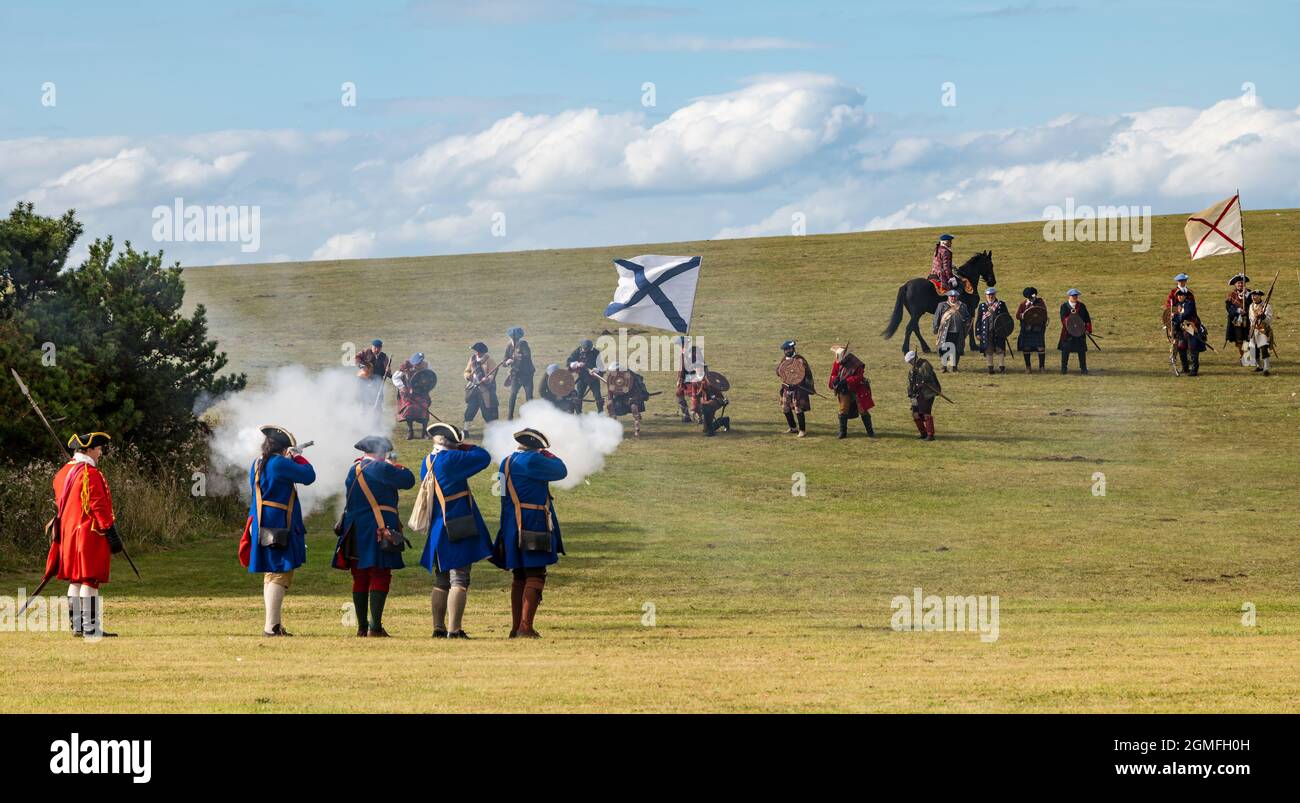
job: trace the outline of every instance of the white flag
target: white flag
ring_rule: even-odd
[[[1184,229],[1192,260],[1210,256],[1244,251],[1243,233],[1239,195],[1235,195],[1189,217]]]
[[[689,330],[702,257],[643,255],[628,259],[615,260],[614,264],[619,276],[613,300],[606,308],[605,315],[610,319],[624,323],[637,323],[686,334]]]

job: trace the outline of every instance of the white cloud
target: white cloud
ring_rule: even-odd
[[[330,260],[357,259],[367,257],[372,253],[376,240],[377,235],[374,231],[359,229],[351,232],[336,234],[330,237],[319,247],[312,252],[311,259],[316,260]]]
[[[1150,204],[1156,213],[1195,210],[1240,186],[1248,208],[1300,205],[1300,110],[1244,105],[1234,97],[1206,108],[1164,107],[1106,116],[1075,113],[1023,127],[934,133],[935,121],[873,118],[862,93],[829,75],[797,74],[757,76],[732,91],[692,99],[666,114],[575,108],[547,114],[515,113],[452,135],[440,129],[360,132],[220,131],[180,136],[0,140],[0,200],[34,200],[45,215],[76,207],[90,238],[107,235],[151,246],[152,208],[182,195],[187,203],[259,205],[262,249],[255,255],[240,254],[237,243],[159,243],[169,258],[194,266],[232,260],[335,259],[790,234],[794,214],[802,214],[808,233],[1038,219],[1045,208],[1073,196],[1078,204]],[[505,214],[506,236],[493,236],[494,213]]]

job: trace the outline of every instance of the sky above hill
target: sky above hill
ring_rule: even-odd
[[[103,4],[52,2],[1,6],[0,202],[32,201],[47,215],[76,207],[91,237],[110,234],[190,264],[391,256],[1033,220],[1055,205],[1149,205],[1155,214],[1195,211],[1241,188],[1246,209],[1300,205],[1300,102],[1293,35],[1298,13],[1286,3],[1139,2],[677,3],[558,0],[383,0],[365,3],[133,3],[120,11]],[[160,209],[179,204],[256,209],[257,240],[184,241],[183,231],[159,228]]]

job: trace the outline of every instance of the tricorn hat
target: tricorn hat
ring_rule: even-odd
[[[80,449],[87,449],[105,446],[111,441],[111,437],[107,433],[101,432],[92,432],[82,435],[74,433],[69,439],[67,443],[68,447],[75,450]]]
[[[477,341],[471,346],[471,350],[475,352],[480,354],[484,354],[488,352],[488,346],[481,341]]]
[[[1233,285],[1239,281],[1244,283],[1250,281],[1250,278],[1243,273],[1238,273],[1232,277],[1229,281],[1229,286]]]
[[[426,433],[432,437],[440,435],[453,442],[458,443],[462,441],[464,437],[464,432],[459,428],[449,423],[437,421],[430,424],[426,427]]]
[[[390,439],[382,436],[368,436],[355,443],[353,448],[366,453],[386,453],[392,451],[394,447]]]
[[[283,427],[276,425],[263,425],[259,429],[262,434],[280,449],[291,447],[297,445],[296,439],[293,434]]]
[[[545,449],[549,448],[549,441],[543,433],[537,430],[530,428],[524,428],[514,433],[514,438],[517,442],[526,447],[532,449]]]

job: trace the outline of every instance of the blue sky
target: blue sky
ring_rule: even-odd
[[[168,253],[195,262],[394,255],[787,233],[789,214],[804,212],[809,232],[1036,218],[1042,207],[1074,192],[1082,203],[1149,203],[1159,211],[1186,211],[1241,183],[1248,208],[1297,204],[1293,154],[1277,137],[1292,126],[1298,104],[1293,7],[1283,3],[1154,2],[710,3],[394,0],[364,3],[10,3],[1,8],[0,114],[0,200],[76,205],[92,231],[148,241],[151,209],[179,197],[199,204],[252,204],[262,208],[262,247],[250,256],[226,243],[165,243]],[[757,144],[750,153],[708,148],[729,137]],[[1189,179],[1199,159],[1216,163],[1209,181]],[[357,85],[356,106],[339,103],[344,81]],[[490,221],[504,212],[510,234],[493,237]],[[943,83],[956,83],[956,105],[941,104]],[[999,188],[1015,170],[1032,172],[1030,180]],[[642,84],[655,83],[655,106],[643,106]],[[55,85],[56,105],[42,105],[44,83]],[[477,156],[472,170],[460,158],[465,147]],[[1258,99],[1242,103],[1245,82]]]

